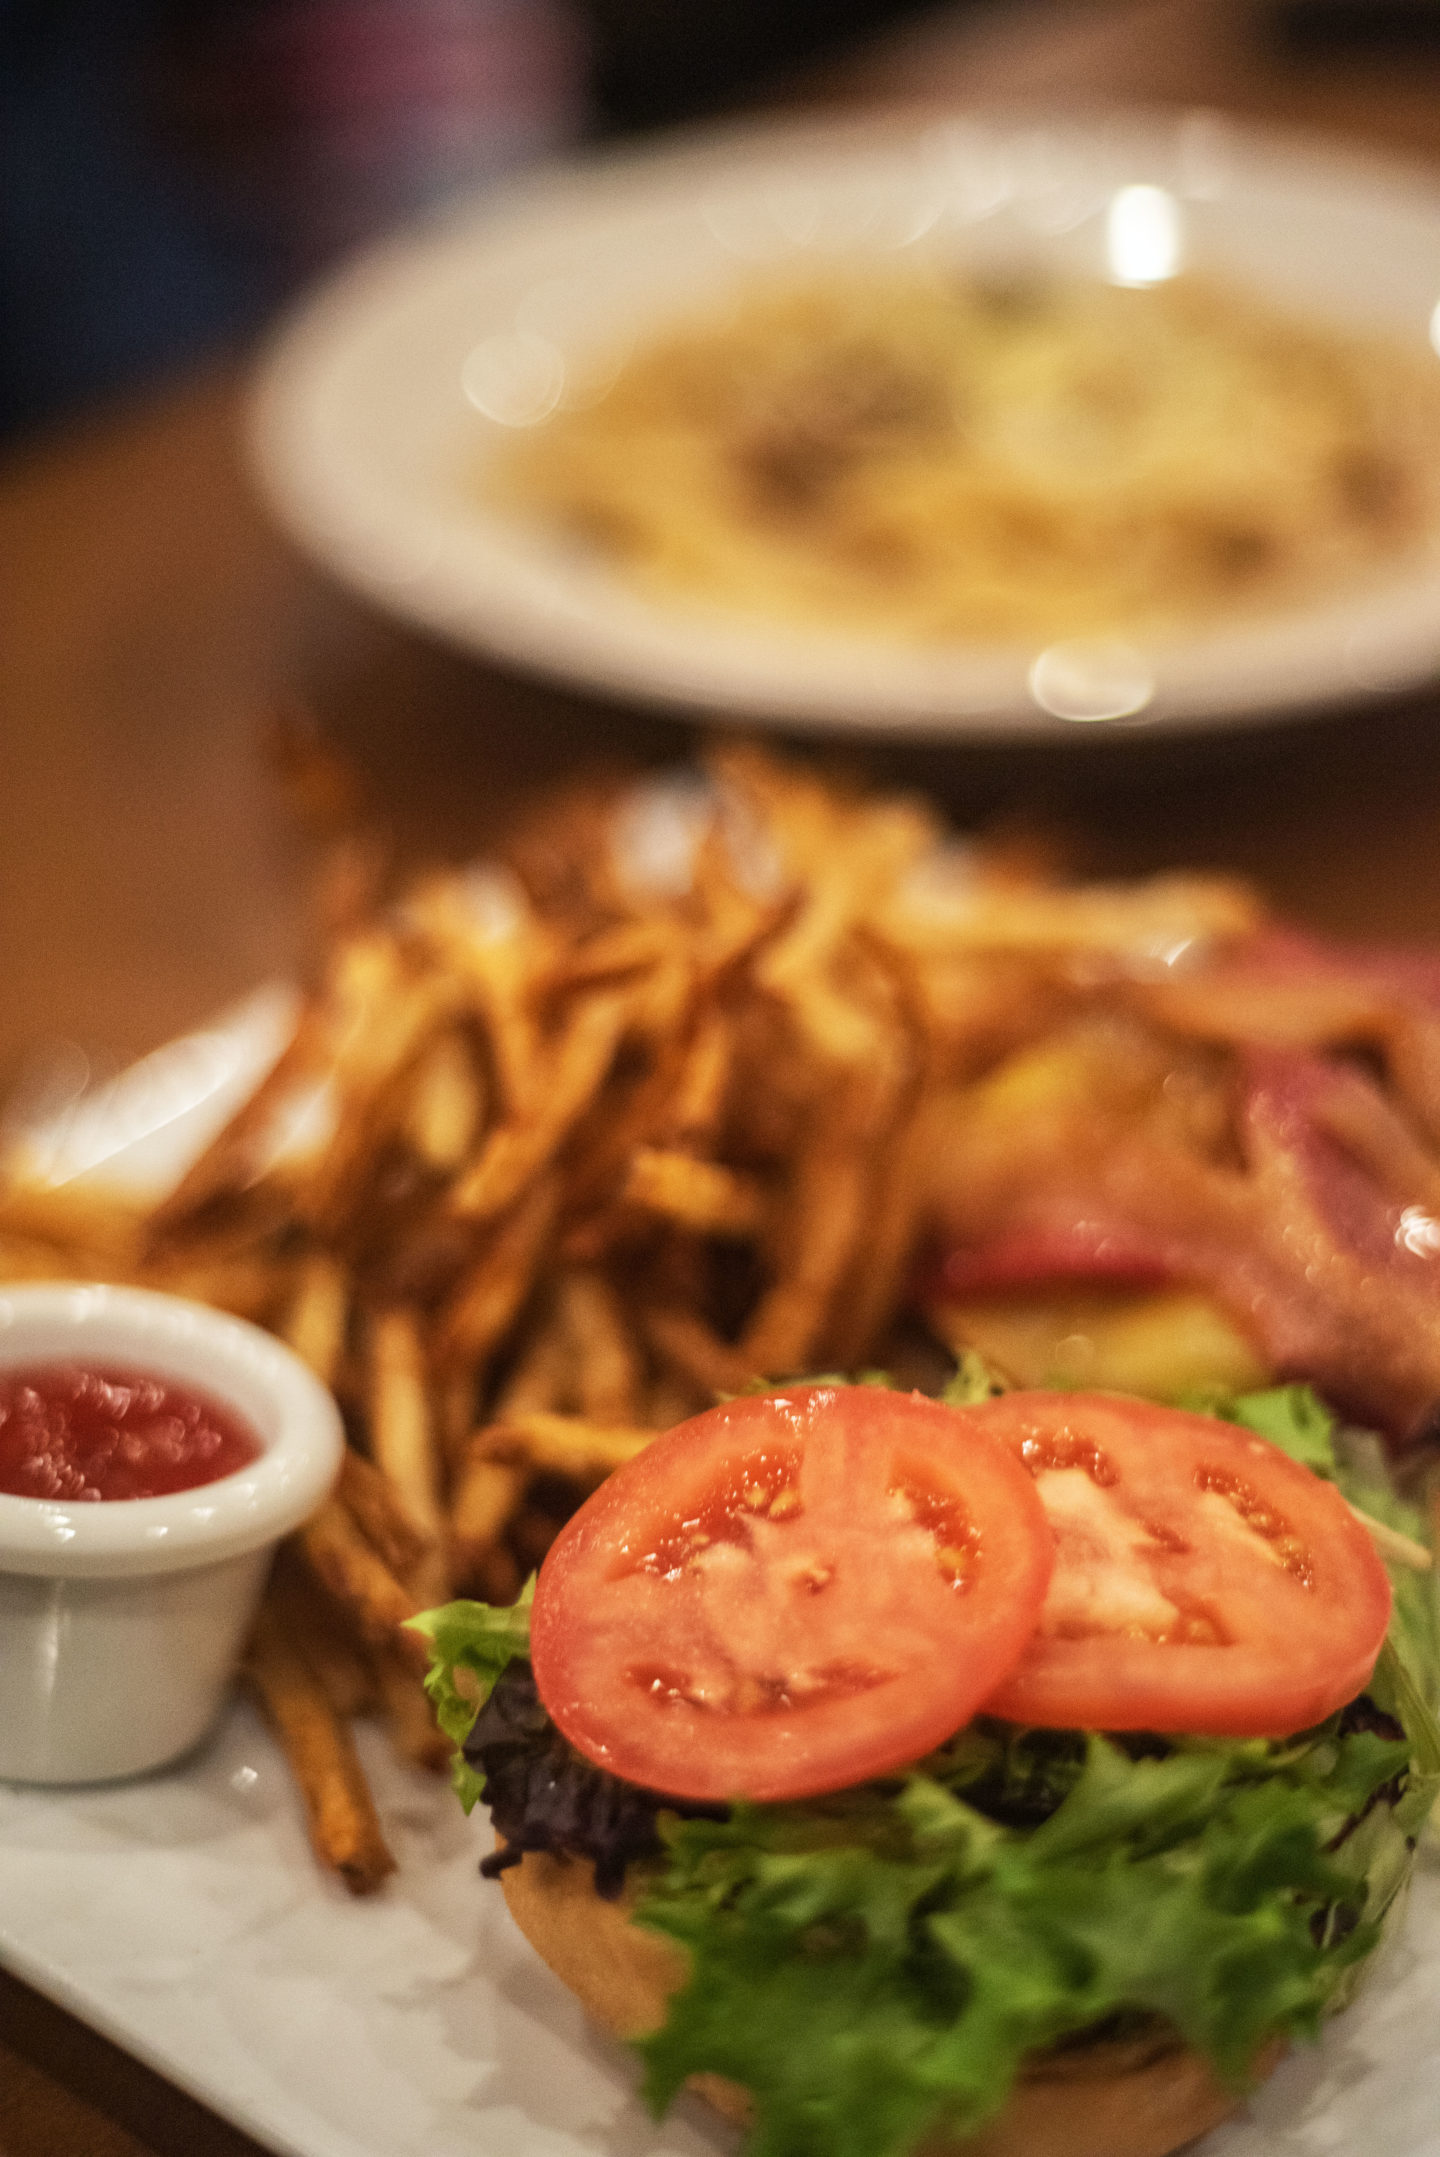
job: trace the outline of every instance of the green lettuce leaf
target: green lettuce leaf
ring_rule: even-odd
[[[757,2123],[749,2157],[899,2157],[934,2127],[967,2133],[1002,2106],[1026,2053],[1083,2032],[1163,2015],[1238,2089],[1271,2035],[1312,2036],[1353,1966],[1369,1952],[1405,1861],[1405,1839],[1370,1797],[1405,1769],[1411,1748],[1362,1732],[1339,1738],[1334,1725],[1283,1744],[1184,1742],[1161,1758],[1135,1757],[1101,1736],[1076,1740],[1070,1789],[1047,1822],[1030,1832],[1000,1825],[959,1794],[984,1768],[973,1745],[940,1756],[902,1786],[801,1805],[735,1808],[729,1823],[689,1822],[670,1827],[668,1865],[652,1878],[636,1919],[688,1949],[692,1973],[660,2030],[641,2042],[651,2103],[662,2109],[690,2074],[707,2069],[744,2082],[756,2095]],[[1372,1906],[1365,1879],[1385,1855],[1388,1892]],[[991,1746],[1023,1748],[1031,1735],[993,1726]]]
[[[462,1599],[417,1615],[407,1625],[431,1642],[431,1663],[424,1682],[439,1724],[457,1748],[452,1764],[452,1784],[467,1814],[483,1795],[484,1781],[459,1750],[500,1675],[513,1660],[528,1657],[530,1646],[530,1613],[535,1583],[533,1575],[513,1606],[497,1607]]]

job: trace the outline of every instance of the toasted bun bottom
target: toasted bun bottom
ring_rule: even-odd
[[[1217,2082],[1208,2064],[1178,2041],[1161,2037],[1129,2042],[1099,2042],[1040,2055],[1026,2068],[1002,2114],[972,2138],[934,2137],[924,2145],[923,2157],[1162,2157],[1213,2126],[1234,2109],[1238,2099]],[[536,1951],[597,2021],[622,2039],[641,2036],[662,2024],[669,1996],[686,1981],[686,1957],[674,1944],[629,1922],[628,1905],[597,1897],[590,1865],[529,1852],[501,1876],[511,1914]],[[717,2075],[693,2076],[692,2085],[729,2117],[743,2123],[750,2117],[750,2097],[742,2087]],[[1284,2048],[1276,2044],[1257,2063],[1261,2075],[1273,2070]]]

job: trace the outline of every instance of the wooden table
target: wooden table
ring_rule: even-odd
[[[0,722],[1,1090],[58,1042],[78,1044],[97,1071],[115,1067],[265,979],[304,964],[306,853],[258,744],[277,703],[303,698],[351,755],[409,854],[461,854],[481,843],[529,788],[591,760],[674,758],[692,729],[507,677],[410,636],[326,586],[273,533],[245,478],[239,447],[240,369],[185,382],[125,413],[94,417],[11,460],[0,481],[5,706]],[[1218,742],[1083,739],[1046,749],[891,749],[868,758],[878,775],[932,787],[963,821],[1037,817],[1064,828],[1082,867],[1121,873],[1180,863],[1226,865],[1258,877],[1287,911],[1337,932],[1440,939],[1440,702],[1434,696]],[[1289,62],[1267,45],[1239,0],[1075,0],[930,18],[805,86],[812,100],[1142,98],[1228,107],[1440,159],[1440,62]],[[83,2150],[90,2157],[232,2157],[255,2146],[10,1979],[0,1977],[0,2157]]]

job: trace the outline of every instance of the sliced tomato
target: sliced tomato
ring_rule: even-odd
[[[922,1397],[869,1388],[818,1386],[732,1401],[675,1428],[605,1482],[556,1539],[540,1572],[532,1615],[532,1659],[539,1692],[556,1725],[588,1758],[636,1784],[685,1798],[778,1800],[834,1790],[911,1763],[962,1726],[1020,1656],[1033,1631],[1049,1577],[1054,1544],[1033,1479],[1003,1433],[958,1432],[956,1414]]]
[[[1372,1542],[1336,1490],[1267,1441],[1225,1423],[1118,1396],[1017,1392],[965,1412],[1028,1466],[1056,1537],[1056,1563],[1033,1642],[985,1703],[986,1713],[1041,1726],[1235,1736],[1281,1737],[1318,1723],[1364,1689],[1382,1644],[1391,1608],[1390,1585]]]

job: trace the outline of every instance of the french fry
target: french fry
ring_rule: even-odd
[[[378,1699],[372,1658],[359,1642],[345,1612],[300,1562],[293,1546],[283,1546],[277,1557],[267,1593],[268,1604],[287,1638],[319,1682],[334,1713],[347,1719],[372,1711]]]
[[[405,1131],[418,1156],[433,1173],[440,1176],[456,1172],[470,1155],[485,1118],[485,1097],[475,1060],[456,1031],[448,1029],[426,1051],[415,1074],[414,1088],[405,1119]]]
[[[636,1426],[608,1426],[590,1422],[583,1418],[536,1412],[479,1432],[473,1442],[476,1459],[524,1463],[534,1471],[550,1472],[586,1485],[594,1483],[644,1450],[656,1433]]]
[[[629,1014],[630,996],[625,990],[604,990],[582,999],[558,1046],[535,1081],[533,1099],[524,1118],[497,1128],[476,1161],[452,1189],[449,1208],[456,1218],[480,1224],[504,1214],[549,1163],[573,1125],[590,1104],[609,1071]]]
[[[331,1252],[314,1249],[301,1261],[281,1330],[282,1336],[322,1382],[333,1388],[341,1366],[350,1306],[350,1285],[345,1268]]]
[[[242,1671],[281,1744],[303,1800],[310,1839],[320,1861],[355,1895],[372,1893],[395,1868],[347,1726],[332,1709],[322,1687],[288,1637],[271,1605],[262,1603]]]
[[[698,1234],[726,1235],[739,1238],[758,1233],[768,1211],[766,1195],[756,1180],[716,1162],[701,1160],[685,1152],[644,1145],[633,1152],[623,1190],[625,1203],[673,1221]]]
[[[642,1309],[639,1318],[651,1347],[673,1373],[699,1391],[706,1399],[743,1390],[759,1373],[742,1351],[728,1344],[695,1312],[678,1305],[655,1304]]]
[[[148,1231],[147,1209],[130,1200],[107,1193],[82,1177],[58,1184],[13,1183],[0,1194],[0,1234],[51,1247],[63,1253],[82,1254],[122,1274],[138,1268]]]
[[[465,1583],[490,1581],[508,1524],[520,1508],[531,1476],[527,1466],[494,1458],[481,1447],[464,1460],[457,1475],[451,1513],[451,1538],[457,1579]]]
[[[560,1209],[562,1193],[555,1178],[547,1176],[535,1182],[510,1216],[498,1225],[469,1273],[461,1278],[438,1322],[436,1334],[441,1368],[482,1368],[506,1336],[529,1295]]]
[[[524,1346],[495,1403],[495,1420],[510,1420],[536,1410],[552,1410],[573,1404],[576,1397],[576,1343],[557,1312],[552,1312]]]
[[[362,1638],[376,1647],[389,1643],[406,1621],[423,1606],[420,1600],[396,1577],[358,1527],[349,1511],[333,1497],[317,1511],[298,1533],[299,1546],[318,1579],[351,1615]]]
[[[398,1580],[407,1578],[432,1545],[431,1533],[417,1525],[394,1481],[380,1468],[353,1449],[347,1448],[335,1494],[364,1536]]]
[[[577,1405],[583,1417],[595,1423],[633,1423],[644,1377],[642,1361],[619,1298],[603,1275],[591,1269],[573,1268],[562,1275],[557,1289],[559,1312],[570,1339],[575,1370]],[[513,1417],[515,1410],[512,1399],[507,1412]]]
[[[404,1572],[425,1605],[445,1601],[449,1593],[439,1451],[428,1395],[425,1349],[417,1316],[403,1307],[375,1313],[369,1328],[369,1383],[368,1424],[375,1463],[391,1487],[396,1507],[412,1531],[418,1546]]]
[[[675,1084],[669,1120],[675,1138],[695,1148],[712,1140],[722,1113],[733,1057],[733,1035],[729,1016],[719,1005],[712,1005],[701,1012],[684,1052],[684,1059]]]
[[[295,1205],[300,1217],[322,1234],[339,1232],[355,1210],[358,1196],[369,1188],[361,1168],[379,1153],[388,1134],[403,1125],[408,1085],[436,1026],[446,1024],[459,1000],[458,984],[443,974],[407,980],[397,953],[386,993],[377,993],[362,1022],[346,1030],[336,1047],[332,1082],[343,1112],[337,1115],[333,1131],[296,1191]]]

